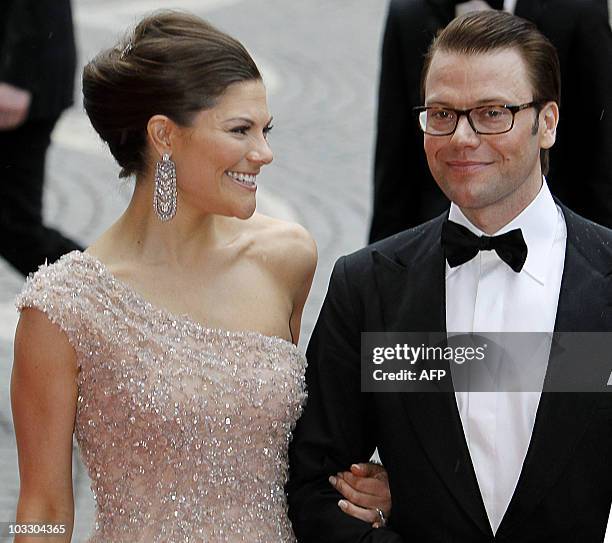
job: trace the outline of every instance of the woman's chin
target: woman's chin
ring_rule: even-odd
[[[241,206],[234,210],[233,215],[237,218],[243,220],[249,219],[255,213],[256,207],[255,202],[251,205],[247,205]]]

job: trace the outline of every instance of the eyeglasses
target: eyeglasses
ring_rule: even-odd
[[[420,127],[425,134],[436,136],[444,136],[453,134],[457,127],[460,117],[465,115],[471,127],[476,134],[487,135],[503,134],[510,131],[513,127],[516,113],[527,108],[535,107],[539,109],[540,103],[535,101],[519,105],[487,105],[463,110],[432,106],[420,106],[412,109],[417,114]]]

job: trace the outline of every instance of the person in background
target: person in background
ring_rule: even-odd
[[[73,97],[76,55],[70,1],[66,0],[4,0],[0,25],[0,255],[24,276],[35,270],[46,260],[52,262],[67,252],[81,248],[78,244],[43,223],[42,204],[45,173],[45,159],[53,129],[61,113],[73,103]]]
[[[551,151],[550,170],[543,166],[551,192],[574,211],[595,222],[612,228],[612,84],[612,41],[605,0],[509,0],[458,2],[451,0],[391,0],[384,35],[382,50],[374,173],[373,206],[369,240],[373,242],[429,220],[448,208],[449,202],[437,185],[429,171],[422,147],[422,135],[411,109],[420,103],[420,80],[424,56],[433,37],[457,15],[468,10],[496,8],[511,12],[534,23],[557,49],[561,66],[561,117],[555,146]],[[589,156],[586,161],[579,158]]]

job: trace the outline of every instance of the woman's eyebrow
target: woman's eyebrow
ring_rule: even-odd
[[[237,121],[244,122],[250,124],[254,124],[254,122],[252,119],[245,117],[233,117],[223,122],[228,122]],[[274,117],[270,116],[269,120],[265,123],[266,125],[271,123]]]

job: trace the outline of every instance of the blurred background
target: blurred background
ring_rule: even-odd
[[[77,78],[83,65],[100,50],[109,46],[145,12],[160,8],[186,9],[199,15],[239,39],[253,55],[264,75],[275,127],[269,138],[275,155],[274,165],[263,170],[258,183],[258,208],[261,212],[301,223],[315,236],[319,251],[319,265],[304,316],[301,345],[305,348],[324,296],[333,263],[341,255],[363,246],[367,238],[371,202],[372,168],[380,47],[388,2],[381,0],[309,0],[305,2],[280,0],[72,0],[78,55]],[[131,194],[132,182],[118,180],[118,168],[89,125],[82,108],[78,82],[74,106],[63,115],[55,129],[47,163],[44,211],[46,221],[83,245],[88,245],[121,214]],[[14,520],[18,489],[17,459],[10,412],[9,389],[13,336],[18,316],[12,302],[24,283],[22,278],[0,258],[0,523]],[[93,504],[87,476],[75,454],[74,472],[76,509],[73,541],[84,541],[93,523]]]

